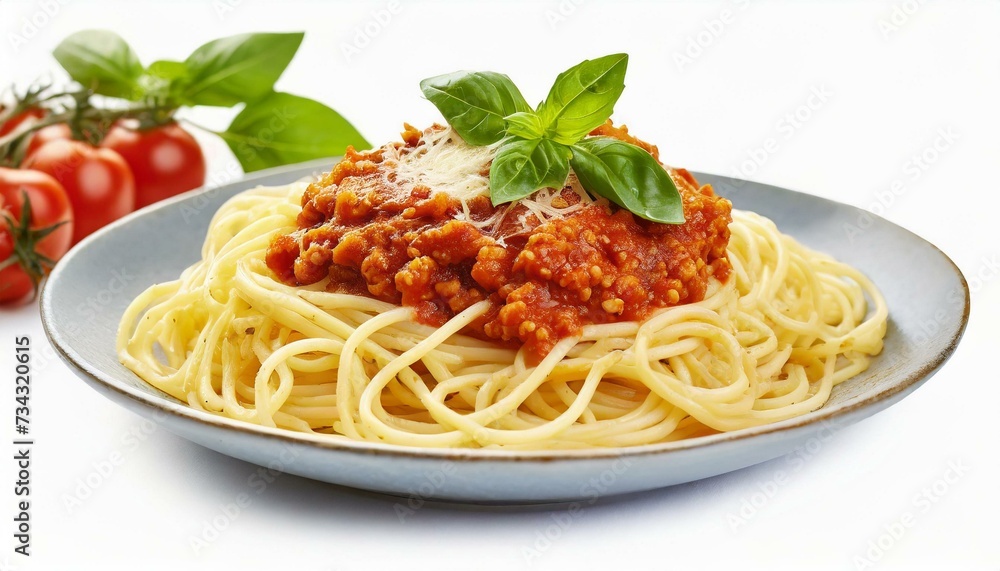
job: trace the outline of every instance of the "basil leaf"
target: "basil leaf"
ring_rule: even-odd
[[[138,81],[147,96],[154,99],[160,104],[167,107],[175,107],[180,105],[176,103],[183,83],[187,77],[188,71],[185,63],[166,60],[159,60],[149,65]]]
[[[101,30],[85,30],[70,35],[59,44],[53,52],[55,58],[75,81],[98,94],[123,98],[135,101],[141,99],[144,94],[137,81],[143,72],[143,68],[136,54],[123,38],[114,32]]]
[[[342,155],[349,144],[361,149],[371,148],[369,144],[351,124],[333,109],[313,100],[285,93],[273,92],[259,100],[249,103],[235,118],[227,130],[219,134],[232,150],[246,172],[313,159]]]
[[[519,112],[506,116],[507,125],[507,134],[522,137],[526,139],[535,139],[543,137],[544,128],[538,115],[532,112]]]
[[[614,107],[624,88],[624,81],[628,60],[628,54],[615,54],[583,62],[560,74],[554,83],[547,97],[539,107],[538,112],[546,127],[546,135],[559,143],[572,144],[580,140],[610,117]]]
[[[492,72],[473,72],[461,71],[422,80],[420,84],[421,89],[426,98],[438,108],[446,120],[467,143],[476,146],[488,145],[503,139],[506,127],[505,117],[518,112],[526,112],[531,110],[518,89],[506,75]]]
[[[679,224],[684,222],[684,217],[681,197],[673,181],[665,169],[649,153],[637,146],[607,137],[586,138],[573,146],[571,165],[582,186],[588,191],[604,197],[642,218],[660,223]]]
[[[535,139],[529,140],[517,137],[512,137],[501,144],[490,168],[490,189],[491,199],[494,206],[526,197],[539,189],[548,187],[560,189],[565,185],[569,172],[569,162],[572,152],[568,147],[547,139]]]
[[[211,41],[196,49],[185,61],[189,77],[181,93],[184,102],[190,104],[229,107],[241,102],[253,101],[268,94],[295,54],[303,38],[303,33],[256,33],[238,35]]]
[[[185,63],[181,62],[166,60],[158,60],[149,65],[146,70],[146,74],[159,78],[170,80],[174,80],[188,75],[188,68]]]

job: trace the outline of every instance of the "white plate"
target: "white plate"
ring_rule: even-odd
[[[118,321],[128,303],[151,283],[175,279],[182,270],[199,259],[201,245],[211,216],[226,199],[250,187],[287,183],[329,168],[331,160],[265,171],[217,189],[190,193],[131,215],[89,237],[65,257],[48,278],[41,297],[42,322],[49,339],[71,369],[101,394],[191,441],[236,458],[326,482],[398,495],[479,503],[547,502],[590,498],[653,489],[713,476],[775,458],[836,428],[863,419],[899,401],[934,374],[952,354],[966,326],[969,309],[969,288],[957,267],[937,248],[910,232],[854,207],[767,185],[696,173],[698,181],[711,183],[738,208],[753,210],[774,220],[780,230],[865,272],[884,293],[891,313],[884,351],[866,372],[835,387],[828,404],[813,413],[771,425],[672,443],[627,448],[548,452],[427,449],[344,441],[258,426],[197,411],[151,387],[119,363],[114,348]]]

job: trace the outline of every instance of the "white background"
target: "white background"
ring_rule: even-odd
[[[322,100],[346,114],[373,143],[394,139],[403,120],[422,126],[438,118],[435,109],[419,96],[419,79],[462,68],[508,72],[532,102],[542,99],[556,73],[582,59],[622,50],[632,54],[626,89],[614,116],[659,146],[666,162],[702,171],[732,174],[812,193],[872,210],[934,242],[957,262],[971,282],[973,311],[965,339],[952,359],[932,381],[892,408],[810,450],[713,479],[621,499],[604,499],[569,518],[564,508],[492,509],[428,505],[401,522],[392,499],[282,475],[259,494],[247,484],[257,467],[219,455],[153,427],[99,396],[52,358],[33,306],[0,310],[0,435],[12,424],[13,337],[31,335],[36,357],[33,401],[32,556],[12,553],[12,448],[1,449],[2,569],[266,569],[325,570],[408,568],[637,568],[642,569],[787,568],[1000,568],[997,514],[1000,502],[997,348],[1000,296],[996,169],[1000,155],[1000,2],[717,2],[639,3],[606,1],[417,3],[107,2],[0,2],[0,82],[23,84],[45,74],[63,80],[49,54],[59,40],[77,29],[106,26],[126,36],[146,63],[161,58],[180,59],[208,39],[246,31],[307,30],[306,39],[278,88]],[[243,491],[253,500],[209,546],[195,551],[190,540]],[[213,183],[227,182],[236,163],[222,143],[205,136]],[[188,115],[210,126],[223,127],[233,112],[209,108]],[[88,478],[99,485],[78,505],[66,506]],[[99,470],[115,453],[123,461],[104,477]],[[798,112],[802,120],[793,128],[785,115]],[[936,140],[941,132],[952,132],[955,141]],[[778,150],[760,154],[769,138]],[[814,90],[828,92],[824,101],[809,96]],[[913,156],[929,157],[921,168]]]

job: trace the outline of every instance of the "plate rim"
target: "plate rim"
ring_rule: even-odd
[[[195,189],[131,213],[88,236],[68,252],[43,283],[39,306],[43,331],[60,358],[98,392],[115,401],[100,389],[106,389],[145,407],[162,411],[187,421],[224,431],[235,431],[249,436],[280,440],[287,445],[304,445],[331,452],[393,457],[403,456],[423,460],[537,462],[559,462],[629,458],[709,448],[769,435],[793,434],[796,430],[846,418],[863,409],[882,403],[893,404],[893,397],[911,392],[936,373],[954,354],[967,328],[971,307],[970,289],[962,271],[948,255],[931,242],[909,230],[873,213],[869,215],[906,233],[936,250],[949,263],[965,293],[960,325],[941,351],[928,360],[922,367],[874,394],[855,401],[847,401],[834,408],[822,408],[786,420],[728,432],[670,442],[633,446],[583,449],[516,450],[469,448],[441,448],[415,447],[377,442],[360,441],[262,426],[206,412],[132,386],[89,363],[72,349],[58,330],[51,305],[49,282],[62,278],[63,268],[92,242],[137,218],[197,195],[248,183],[270,176],[329,166],[336,158],[332,157],[257,171],[217,187]],[[716,180],[748,182],[838,205],[857,207],[800,191],[758,182],[698,171],[691,171],[696,177],[705,176]]]

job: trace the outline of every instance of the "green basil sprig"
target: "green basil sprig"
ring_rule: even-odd
[[[679,224],[684,222],[682,202],[674,184],[665,169],[643,148],[609,137],[595,137],[581,140],[572,147],[571,165],[582,186],[589,191],[600,195],[643,218],[664,223]],[[650,192],[650,189],[668,189],[674,192]]]
[[[185,60],[184,65],[187,70],[180,96],[184,102],[188,104],[229,107],[242,102],[255,100],[270,94],[274,85],[294,56],[304,37],[304,33],[255,33],[238,35],[211,41],[198,48]]]
[[[178,108],[188,106],[243,107],[226,130],[218,133],[230,147],[246,172],[313,159],[343,154],[348,145],[366,149],[371,146],[350,123],[330,107],[303,97],[274,91],[274,85],[291,61],[303,40],[303,33],[249,33],[217,39],[200,46],[183,61],[158,60],[145,67],[125,40],[113,32],[102,30],[85,30],[68,36],[54,51],[54,56],[74,80],[93,93],[138,102],[162,111],[168,119]]]
[[[588,137],[589,133],[608,119],[623,90],[628,54],[613,54],[583,62],[558,75],[545,100],[532,110],[508,76],[492,72],[457,72],[426,79],[420,83],[424,95],[437,107],[448,122],[467,143],[478,146],[500,143],[490,170],[490,195],[494,206],[524,198],[541,188],[563,188],[571,167],[584,189],[593,194],[605,197],[636,215],[655,222],[677,224],[684,222],[682,202],[677,188],[664,168],[648,152],[632,144],[606,137]]]
[[[143,68],[138,57],[125,40],[113,32],[101,30],[85,30],[73,34],[65,39],[55,48],[53,55],[75,81],[101,95],[124,98],[134,101],[141,99],[139,80],[143,73]]]
[[[281,92],[272,92],[263,98],[247,104],[234,119],[227,130],[219,134],[231,149],[247,172],[263,169],[278,164],[289,164],[324,157],[330,157],[342,154],[348,145],[357,145],[358,141],[365,141],[361,135],[350,123],[334,110],[314,100]]]
[[[519,137],[510,137],[502,143],[491,166],[490,175],[490,190],[494,205],[498,203],[496,197],[514,196],[521,197],[527,196],[540,188],[550,187],[562,189],[568,177],[572,152],[567,146],[545,138],[526,139]],[[509,201],[503,199],[500,203]]]
[[[616,54],[581,63],[558,75],[547,97],[537,111],[545,127],[546,136],[564,144],[573,144],[610,118],[615,104],[624,90],[624,79],[628,61],[628,54]]]
[[[423,80],[420,85],[425,96],[438,107],[450,123],[469,144],[477,146],[489,145],[498,141],[504,136],[506,128],[505,117],[518,112],[530,111],[530,107],[512,81],[505,75],[492,72],[457,72]]]

